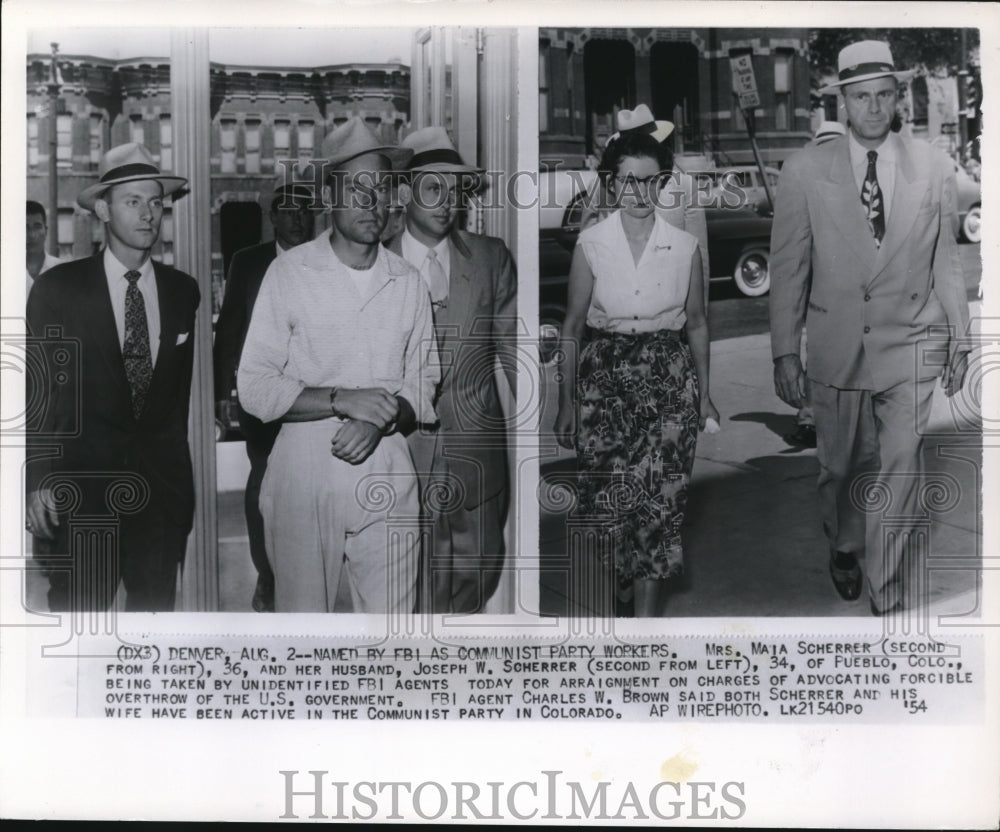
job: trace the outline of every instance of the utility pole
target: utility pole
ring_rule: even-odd
[[[958,66],[959,70],[957,79],[958,93],[958,120],[959,142],[959,159],[963,159],[968,139],[968,127],[966,89],[967,79],[969,75],[967,57],[967,36],[966,31],[963,27],[960,31],[960,50]]]
[[[57,162],[58,144],[57,128],[58,124],[58,98],[62,85],[62,81],[57,62],[58,43],[51,43],[52,51],[49,81],[47,85],[49,97],[49,156],[48,163],[49,197],[48,217],[49,225],[49,238],[48,245],[49,253],[57,257],[59,253],[58,232],[59,219],[58,214],[58,166]]]

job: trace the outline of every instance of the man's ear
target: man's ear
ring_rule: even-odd
[[[110,215],[108,205],[106,199],[100,198],[95,201],[94,208],[94,212],[102,223],[106,223],[110,221]]]
[[[412,198],[412,189],[410,184],[405,182],[400,182],[397,189],[399,204],[404,207],[408,206]]]

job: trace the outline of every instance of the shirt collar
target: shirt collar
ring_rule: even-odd
[[[852,131],[848,130],[849,149],[852,166],[867,165],[867,154],[869,149],[860,144]],[[879,161],[893,163],[896,157],[895,146],[890,132],[879,147],[873,149],[877,151]]]
[[[449,239],[445,237],[434,246],[430,248],[415,238],[408,229],[404,228],[402,239],[402,246],[409,251],[420,254],[419,262],[422,263],[430,250],[434,250],[440,261],[446,255]]]
[[[109,246],[106,246],[104,250],[104,267],[106,275],[111,279],[119,279],[124,280],[125,273],[131,269],[121,263],[113,253]],[[151,258],[147,257],[143,264],[137,270],[140,274],[140,280],[145,280],[153,276],[153,267]]]

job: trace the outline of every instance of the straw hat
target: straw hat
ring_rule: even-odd
[[[846,135],[846,130],[843,124],[837,121],[822,121],[814,136],[814,141],[818,144],[824,143],[840,136]]]
[[[640,132],[650,134],[658,143],[662,142],[671,135],[674,130],[675,126],[672,122],[664,120],[654,120],[651,110],[646,104],[640,104],[633,110],[621,110],[617,112],[616,123],[618,132],[609,137],[609,142],[627,133]]]
[[[405,168],[410,171],[433,171],[459,173],[481,173],[482,169],[466,164],[458,153],[444,128],[432,126],[417,130],[405,137],[401,144],[401,148],[410,150],[413,154]]]
[[[838,80],[818,91],[822,95],[838,92],[844,85],[890,76],[894,77],[899,81],[906,81],[914,75],[916,71],[899,71],[895,69],[891,51],[887,43],[880,41],[860,41],[844,47],[838,55]]]
[[[113,185],[134,181],[155,180],[161,182],[164,196],[170,195],[188,183],[184,177],[162,174],[147,148],[137,143],[126,143],[112,148],[103,155],[98,169],[99,181],[87,187],[78,195],[77,201],[80,206],[88,210],[93,210],[95,202]]]

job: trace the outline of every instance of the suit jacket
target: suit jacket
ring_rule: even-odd
[[[36,401],[36,415],[29,423],[27,491],[37,490],[49,474],[64,474],[76,484],[85,510],[108,513],[106,485],[117,475],[141,477],[149,487],[149,511],[162,511],[171,521],[189,531],[192,524],[194,501],[193,475],[187,433],[193,360],[195,314],[201,296],[195,279],[162,263],[153,262],[160,313],[161,333],[156,362],[143,413],[136,420],[101,254],[54,267],[36,280],[27,303],[27,317],[36,359],[45,370],[28,388],[29,401]],[[47,445],[61,448],[55,457]]]
[[[464,507],[470,509],[508,489],[505,421],[494,374],[495,362],[498,356],[512,390],[516,393],[516,339],[517,281],[514,263],[505,243],[497,238],[455,230],[450,238],[450,285],[447,306],[437,310],[434,325],[441,361],[441,376],[435,406],[441,429],[431,432],[421,425],[408,438],[414,462],[422,481],[446,459],[449,471],[460,479],[465,492]],[[401,234],[386,244],[396,254],[402,255]]]
[[[224,298],[215,329],[214,358],[215,401],[228,401],[236,384],[236,373],[255,303],[264,277],[268,268],[277,255],[277,244],[271,241],[239,250],[234,254],[230,264]],[[280,427],[280,422],[265,424],[241,408],[239,412],[240,426],[248,442],[259,447],[266,454],[270,452]]]
[[[808,146],[786,160],[779,182],[771,245],[771,332],[773,357],[799,353],[803,324],[808,328],[807,365],[809,378],[842,389],[884,390],[906,380],[934,378],[947,358],[947,330],[953,338],[966,336],[969,318],[961,264],[953,231],[957,201],[953,167],[947,158],[929,145],[890,134],[896,153],[895,183],[882,246],[877,246],[865,218],[850,161],[847,137],[816,146]]]

